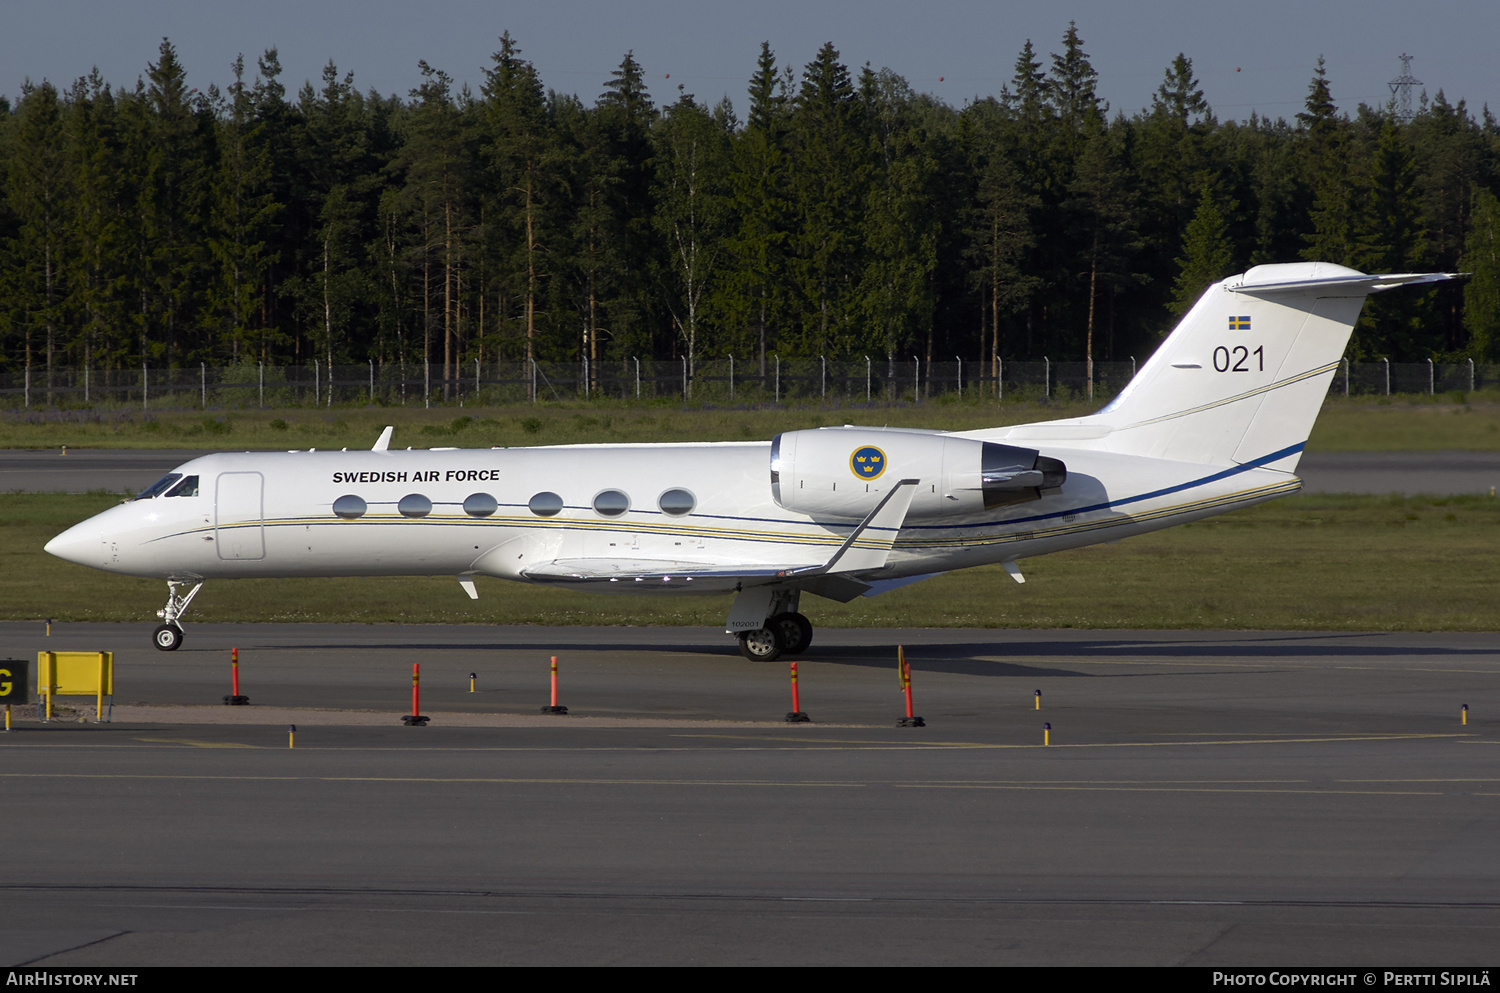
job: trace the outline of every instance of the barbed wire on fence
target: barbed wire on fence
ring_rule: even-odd
[[[603,399],[650,402],[669,400],[707,404],[874,403],[1050,399],[1108,401],[1137,373],[1135,360],[1091,363],[1082,362],[1018,361],[997,357],[926,362],[918,358],[785,358],[773,355],[762,361],[728,358],[696,361],[691,371],[686,360],[623,359],[598,362],[472,362],[445,368],[418,362],[283,366],[243,363],[228,366],[31,369],[0,375],[0,410],[45,407],[137,407],[141,409],[325,407],[355,405],[464,405],[494,406]],[[1329,394],[1354,396],[1466,392],[1500,386],[1500,366],[1465,362],[1390,363],[1383,361],[1339,364]]]

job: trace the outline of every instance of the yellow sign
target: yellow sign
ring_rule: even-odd
[[[51,700],[54,695],[91,695],[96,697],[96,719],[103,717],[103,697],[113,695],[112,679],[113,675],[112,652],[45,652],[38,652],[37,693],[47,699],[47,717],[51,718]]]

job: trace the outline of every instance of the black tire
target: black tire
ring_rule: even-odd
[[[805,616],[795,612],[785,612],[771,617],[767,626],[775,630],[780,634],[784,652],[788,654],[800,654],[810,645],[813,634],[812,625]]]
[[[175,624],[163,624],[156,627],[153,633],[153,642],[156,648],[161,651],[175,651],[182,645],[184,634],[181,628]]]
[[[780,634],[776,628],[768,627],[753,631],[743,632],[739,635],[740,650],[747,659],[760,662],[773,662],[783,653],[783,644]]]

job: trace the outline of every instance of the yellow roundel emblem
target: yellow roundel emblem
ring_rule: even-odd
[[[864,446],[857,449],[851,454],[850,467],[854,475],[860,479],[871,480],[879,477],[886,468],[886,456],[882,450],[873,446]]]

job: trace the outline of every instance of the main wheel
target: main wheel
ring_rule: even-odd
[[[777,627],[767,627],[739,634],[740,650],[745,657],[753,661],[770,662],[776,660],[783,651],[782,639]]]
[[[795,612],[785,612],[771,617],[767,626],[780,634],[784,652],[791,654],[800,654],[810,645],[813,634],[812,625],[805,616]]]
[[[181,628],[175,624],[163,624],[156,627],[153,634],[153,639],[156,649],[163,651],[176,651],[180,646],[184,638],[184,634]]]

